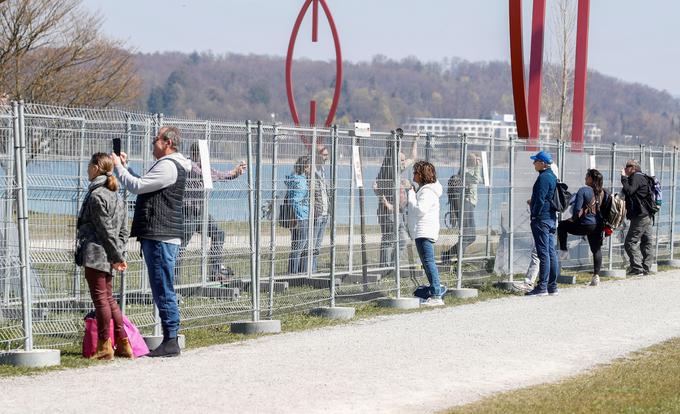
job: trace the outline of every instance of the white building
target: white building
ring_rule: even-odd
[[[512,137],[517,139],[517,130],[513,114],[494,114],[491,119],[464,119],[442,118],[413,118],[405,125],[404,129],[408,131],[415,131],[428,132],[439,135],[454,134],[465,134],[472,137],[477,136],[504,138]],[[540,137],[546,140],[557,139],[553,136],[553,132],[557,129],[557,122],[553,121],[548,121],[542,117],[540,123]],[[598,142],[601,140],[602,132],[595,123],[585,123],[585,129],[584,140],[587,142]]]

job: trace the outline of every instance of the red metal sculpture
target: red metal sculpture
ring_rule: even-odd
[[[324,124],[326,127],[330,126],[334,118],[340,96],[342,83],[342,58],[339,38],[334,21],[325,0],[305,0],[294,25],[289,44],[286,60],[286,66],[285,70],[286,78],[286,87],[288,102],[293,120],[296,125],[300,125],[300,120],[294,98],[294,91],[292,77],[292,64],[294,48],[300,26],[305,14],[309,8],[312,3],[312,42],[318,42],[318,5],[320,3],[326,16],[333,38],[336,57],[336,78],[334,94],[330,109]],[[316,125],[316,103],[313,99],[310,103],[310,116],[309,125]]]
[[[545,0],[534,0],[533,7],[529,86],[529,101],[527,110],[524,76],[524,67],[522,43],[522,0],[509,0],[510,45],[511,53],[511,67],[515,113],[518,137],[523,138],[538,139],[540,135],[541,72],[542,66],[545,11]],[[577,30],[573,112],[572,135],[572,148],[577,149],[582,148],[584,129],[588,35],[589,7],[590,0],[579,0]]]

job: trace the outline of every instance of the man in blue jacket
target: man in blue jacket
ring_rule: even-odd
[[[553,196],[556,190],[557,178],[551,169],[552,159],[551,155],[543,151],[539,151],[538,153],[530,157],[533,161],[534,167],[539,175],[533,187],[530,206],[531,224],[531,229],[538,257],[540,262],[539,271],[539,280],[537,286],[526,295],[537,296],[557,295],[557,279],[559,272],[559,263],[555,247],[556,241],[556,211],[552,205]]]

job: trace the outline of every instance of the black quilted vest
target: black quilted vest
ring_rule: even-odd
[[[174,163],[177,169],[177,180],[173,185],[153,192],[137,195],[130,237],[145,238],[153,239],[158,237],[183,238],[184,233],[183,202],[187,172],[176,160],[168,159]]]

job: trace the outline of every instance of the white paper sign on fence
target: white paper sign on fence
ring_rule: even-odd
[[[203,185],[204,189],[213,189],[213,183],[211,175],[211,168],[210,164],[208,143],[207,140],[198,140],[199,151],[202,176]]]
[[[655,172],[654,159],[652,156],[650,156],[649,161],[649,169],[648,174],[651,176],[655,176]]]
[[[592,169],[596,169],[596,156],[594,155],[590,155],[589,160],[589,168]]]
[[[353,160],[354,166],[353,164],[356,186],[358,188],[363,188],[363,181],[359,148],[357,145],[353,145],[352,149],[353,153]]]

